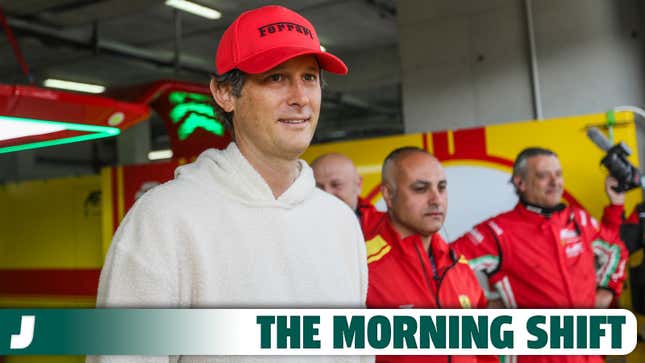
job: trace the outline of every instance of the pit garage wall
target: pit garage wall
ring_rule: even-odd
[[[0,186],[0,268],[0,307],[51,307],[64,306],[93,307],[98,276],[102,263],[102,256],[100,248],[101,234],[100,178],[96,176],[77,177],[4,184]]]
[[[604,112],[620,105],[645,106],[643,39],[643,2],[639,0],[486,0],[435,0],[431,1],[399,0],[396,5],[400,47],[404,124],[406,133],[462,128],[538,118],[534,108],[526,10],[525,5],[529,2],[535,38],[535,57],[543,118],[550,118]]]

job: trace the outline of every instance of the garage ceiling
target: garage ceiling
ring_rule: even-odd
[[[222,12],[222,19],[210,20],[165,6],[163,0],[0,0],[0,4],[21,47],[35,84],[40,85],[47,77],[119,87],[169,78],[206,83],[213,68],[213,59],[219,38],[228,25],[243,11],[267,4],[263,1],[241,0],[198,0],[194,1]],[[315,141],[326,141],[383,135],[402,132],[396,8],[393,0],[359,0],[349,1],[327,0],[296,0],[276,2],[301,13],[315,25],[322,43],[328,50],[344,59],[350,68],[350,75],[343,79],[333,75],[326,75],[328,85],[324,93],[323,112]],[[22,73],[4,34],[0,38],[0,84],[25,84],[29,81]],[[153,118],[153,149],[164,143],[163,127]]]

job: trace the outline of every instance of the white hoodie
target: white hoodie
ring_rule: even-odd
[[[316,188],[312,169],[302,159],[300,175],[288,189],[276,199],[268,185],[242,155],[232,142],[226,150],[210,149],[202,153],[195,162],[178,168],[175,173],[175,179],[151,190],[142,196],[127,214],[114,237],[101,274],[97,302],[98,307],[240,307],[272,308],[321,307],[359,308],[364,306],[367,290],[367,266],[363,239],[357,219],[349,207],[336,198]],[[183,357],[173,357],[169,361],[191,362],[268,362],[281,361],[352,362],[366,361],[358,357]],[[168,357],[131,357],[101,356],[101,362],[169,362]]]

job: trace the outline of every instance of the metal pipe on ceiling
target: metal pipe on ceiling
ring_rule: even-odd
[[[524,0],[527,31],[529,46],[530,69],[533,100],[534,116],[538,121],[543,119],[542,103],[540,89],[540,83],[538,69],[538,65],[537,52],[535,42],[535,35],[533,21],[532,4],[531,0]]]
[[[164,66],[173,67],[175,62],[175,57],[173,52],[161,51],[155,51],[118,42],[98,38],[95,45],[90,37],[83,34],[66,32],[55,28],[16,18],[9,18],[9,23],[14,29],[28,34],[32,34],[40,38],[47,38],[62,41],[77,47],[94,51],[97,50],[115,55],[138,59],[151,63]],[[206,75],[213,70],[210,62],[195,59],[188,57],[183,57],[180,61],[180,65],[182,69],[195,72]]]

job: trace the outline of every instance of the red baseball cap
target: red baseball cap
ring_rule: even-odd
[[[293,11],[281,6],[270,5],[242,13],[225,31],[219,43],[215,61],[217,74],[223,74],[235,68],[247,73],[256,74],[265,72],[292,58],[302,55],[310,54],[316,56],[322,69],[332,73],[341,74],[347,74],[348,68],[339,58],[326,52],[321,51],[318,37],[312,24],[305,18]]]

